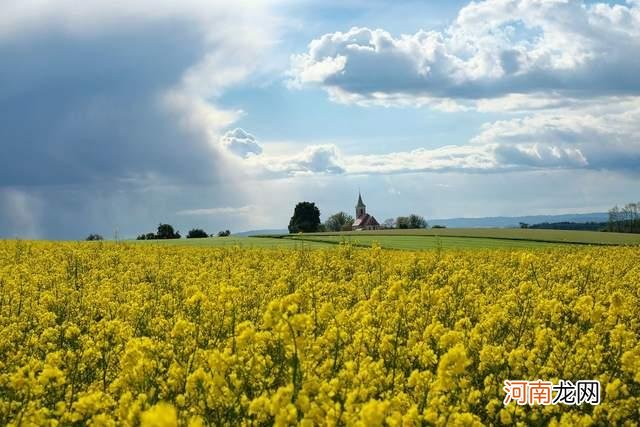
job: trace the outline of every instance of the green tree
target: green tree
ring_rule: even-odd
[[[420,229],[427,228],[428,224],[424,217],[415,214],[411,214],[408,218],[409,226],[409,228],[414,229]]]
[[[300,202],[295,206],[293,215],[290,220],[288,228],[290,233],[307,232],[317,232],[320,226],[320,211],[313,202]]]
[[[410,226],[409,217],[402,216],[398,216],[400,217],[397,217],[395,222],[396,226],[396,228],[401,229],[406,229],[410,228]]]
[[[157,227],[156,239],[178,239],[181,237],[178,231],[174,231],[174,228],[169,224],[159,224],[158,229]]]
[[[350,226],[355,222],[353,217],[346,213],[341,211],[332,215],[326,220],[324,224],[326,231],[342,231],[347,225]]]
[[[186,237],[189,238],[205,238],[209,237],[207,233],[204,230],[200,229],[191,229],[188,233]]]
[[[385,220],[384,220],[383,224],[384,228],[392,229],[395,228],[396,224],[395,220],[393,218],[389,218]]]

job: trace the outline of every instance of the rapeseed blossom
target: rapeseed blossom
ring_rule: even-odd
[[[342,247],[326,250],[308,250],[142,246],[108,243],[3,242],[0,246],[0,425],[72,425],[189,426],[220,425],[435,425],[530,424],[573,425],[636,424],[640,418],[640,251],[636,248],[556,248],[540,250],[487,250],[404,252]],[[603,386],[600,405],[517,406],[514,402],[504,405],[503,381],[516,380],[597,380]]]

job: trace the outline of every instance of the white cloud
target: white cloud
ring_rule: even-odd
[[[300,150],[299,145],[287,144],[276,153],[270,150],[270,143],[265,143],[265,154],[254,156],[245,163],[246,169],[258,174],[274,177],[320,174],[329,175],[333,174],[354,175],[457,171],[473,173],[484,173],[546,169],[584,169],[607,170],[639,173],[640,167],[640,100],[630,97],[608,105],[578,103],[572,107],[539,112],[526,116],[498,120],[484,124],[479,133],[464,145],[453,145],[376,154],[344,155],[336,144],[311,145],[306,147],[298,154],[293,154],[294,150]]]
[[[539,0],[488,0],[481,2],[472,2],[461,10],[452,25],[443,31],[420,31],[395,37],[382,29],[354,28],[348,31],[326,34],[310,43],[307,53],[292,56],[291,76],[293,85],[319,85],[326,88],[333,100],[351,103],[391,103],[425,105],[438,100],[454,100],[472,107],[476,100],[531,94],[540,99],[540,93],[549,99],[593,97],[616,94],[637,94],[640,90],[640,83],[636,77],[640,72],[640,57],[628,53],[640,51],[640,7],[636,2],[625,5],[587,4],[581,1]]]
[[[489,0],[470,3],[460,11],[450,26],[441,31],[423,31],[395,36],[381,29],[357,28],[323,35],[310,43],[307,52],[292,56],[290,74],[292,87],[317,86],[324,88],[334,102],[360,105],[413,106],[449,111],[471,110],[528,114],[486,123],[469,144],[375,155],[344,156],[339,159],[345,173],[396,173],[422,171],[490,171],[581,168],[638,171],[640,167],[640,96],[640,57],[629,52],[640,52],[640,2],[629,2],[625,5],[557,0]]]
[[[221,137],[220,142],[223,147],[234,154],[241,157],[246,158],[252,155],[262,154],[262,148],[253,135],[240,128],[236,128],[227,132]]]
[[[321,145],[311,145],[304,148],[298,153],[294,154],[268,155],[252,156],[246,159],[244,164],[255,174],[264,174],[271,177],[298,176],[317,174],[340,174],[346,172],[342,164],[343,157],[338,148],[332,144],[323,144]]]
[[[496,144],[502,147],[498,152],[503,161],[516,160],[534,165],[540,162],[551,164],[554,159],[564,164],[571,163],[597,169],[640,171],[640,101],[635,99],[604,105],[586,105],[578,108],[538,113],[530,116],[497,121],[484,125],[481,132],[472,139],[472,143],[481,146]]]
[[[485,144],[457,145],[445,146],[433,149],[421,148],[409,151],[403,151],[378,154],[344,155],[336,145],[330,144],[306,146],[300,154],[262,155],[254,156],[240,161],[245,169],[255,176],[275,179],[293,176],[344,175],[387,175],[426,172],[445,172],[452,171],[474,173],[484,173],[538,169],[573,168],[587,167],[588,163],[578,148],[567,148],[550,144],[531,143],[527,144],[507,144],[489,143]]]
[[[588,166],[588,162],[580,150],[576,148],[566,148],[544,144],[534,144],[530,145],[500,145],[496,147],[495,152],[496,159],[503,165],[528,166],[534,167],[549,168],[559,167],[560,168],[578,168]]]

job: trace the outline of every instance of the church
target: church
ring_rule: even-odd
[[[356,207],[356,218],[352,226],[352,230],[356,231],[359,230],[376,230],[381,228],[380,224],[377,221],[374,217],[366,212],[366,206],[363,202],[360,192],[359,193],[358,199]]]

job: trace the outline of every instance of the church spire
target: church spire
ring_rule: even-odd
[[[360,218],[362,216],[366,214],[366,205],[363,203],[360,191],[359,190],[358,201],[356,207],[356,218]]]

